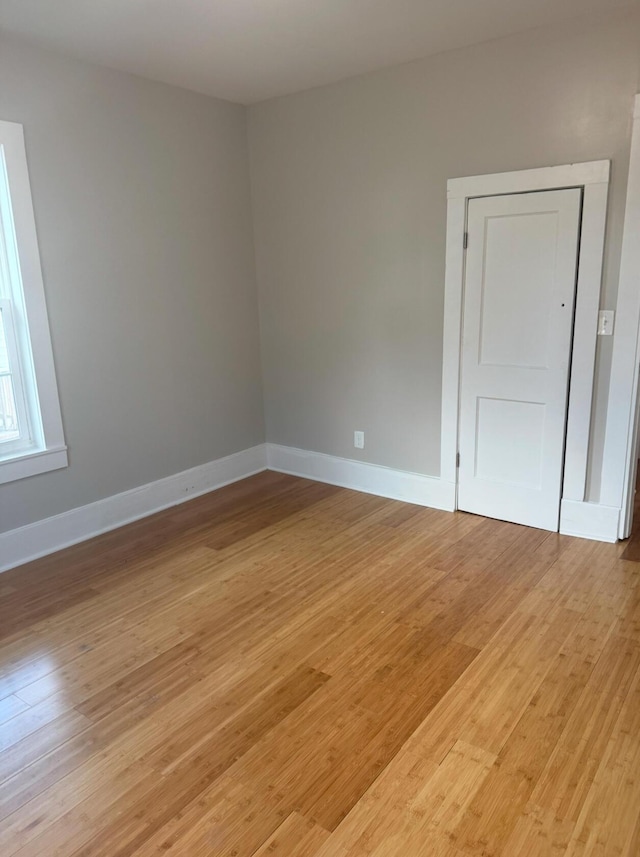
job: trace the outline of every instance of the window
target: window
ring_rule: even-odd
[[[15,123],[0,121],[0,483],[6,482],[66,466],[67,462],[50,338],[27,166],[22,126]]]
[[[7,454],[29,441],[30,433],[20,367],[20,362],[10,300],[0,300],[0,441],[3,453]]]

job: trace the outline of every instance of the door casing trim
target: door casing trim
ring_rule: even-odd
[[[465,267],[465,236],[468,200],[475,197],[572,188],[582,188],[583,202],[570,378],[562,500],[581,503],[585,500],[592,408],[598,315],[601,288],[610,168],[609,160],[590,162],[487,175],[455,178],[448,181],[442,394],[441,443],[441,479],[456,486],[456,509],[457,505],[457,458],[459,431],[460,361]],[[559,530],[563,532],[562,509]]]
[[[639,429],[638,392],[640,377],[640,296],[638,287],[640,263],[640,93],[634,99],[630,157],[616,312],[616,325],[614,335],[604,448],[600,502],[621,507],[619,537],[626,538],[630,535],[632,526],[636,470],[637,466],[636,455]]]

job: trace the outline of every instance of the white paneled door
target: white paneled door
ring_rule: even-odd
[[[468,206],[468,239],[465,277],[461,373],[458,507],[462,510],[554,531],[558,529],[567,409],[569,375],[581,213],[581,190],[570,189],[470,199]]]

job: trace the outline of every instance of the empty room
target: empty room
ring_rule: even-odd
[[[640,309],[640,0],[227,0],[0,0],[0,857],[640,857]]]

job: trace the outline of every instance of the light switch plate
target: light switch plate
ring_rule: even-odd
[[[598,317],[598,327],[597,331],[598,335],[613,335],[614,319],[614,311],[610,310],[600,310]]]

